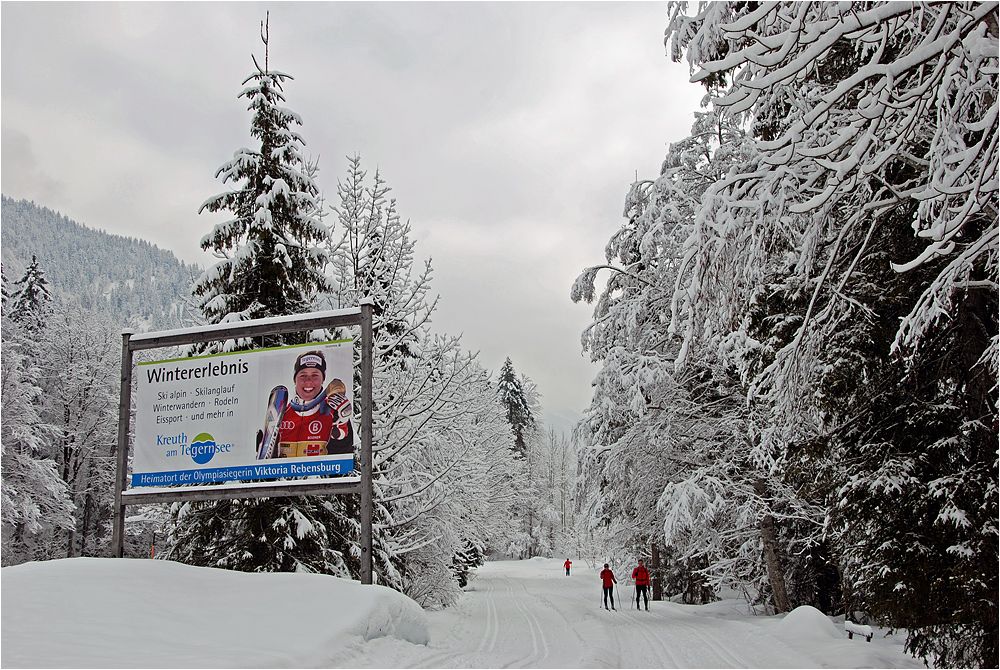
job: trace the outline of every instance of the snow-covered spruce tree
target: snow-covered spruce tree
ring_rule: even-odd
[[[207,200],[199,211],[230,211],[234,217],[215,226],[201,241],[202,249],[211,249],[221,260],[202,275],[192,291],[210,324],[308,312],[318,290],[325,288],[323,244],[328,233],[321,220],[319,190],[312,178],[316,169],[302,157],[303,138],[292,128],[303,123],[298,115],[283,106],[283,89],[290,75],[268,69],[266,64],[246,79],[239,97],[247,99],[252,116],[250,135],[260,143],[259,149],[241,148],[215,175],[237,187]],[[346,576],[356,571],[356,558],[335,549],[337,536],[355,534],[357,514],[347,509],[352,503],[344,497],[310,497],[259,499],[173,505],[169,557],[189,563],[247,571],[311,571]],[[201,350],[236,350],[304,342],[304,335],[265,337],[262,342],[230,341]]]
[[[997,591],[997,236],[997,6],[989,3],[811,3],[710,3],[688,18],[681,4],[672,5],[669,33],[677,59],[685,48],[698,80],[731,85],[715,106],[752,124],[761,156],[717,182],[705,196],[690,243],[674,324],[691,341],[728,342],[745,351],[752,393],[769,406],[777,422],[773,452],[791,461],[806,455],[808,466],[798,472],[828,494],[831,526],[857,607],[873,612],[881,623],[910,629],[907,648],[941,665],[996,665]],[[754,308],[756,287],[779,284],[785,299],[798,292],[802,299],[772,351],[761,351],[761,337],[776,333],[776,313]],[[886,273],[887,268],[904,274],[899,282]]]
[[[32,337],[37,337],[39,332],[44,328],[46,318],[51,312],[52,298],[44,272],[40,266],[36,255],[32,255],[32,260],[26,269],[22,277],[13,284],[7,304],[10,314],[10,318],[24,327]]]
[[[541,432],[535,418],[541,412],[540,395],[535,384],[524,375],[518,376],[509,357],[502,366],[497,379],[496,393],[504,409],[509,429],[513,436],[513,454],[516,460],[510,474],[512,484],[520,493],[516,514],[521,530],[515,534],[504,552],[524,558],[540,555],[551,555],[552,548],[545,541],[541,520],[544,492],[539,488],[542,484],[538,477],[537,461],[545,444],[545,437]]]
[[[234,217],[218,225],[200,241],[202,249],[210,250],[221,259],[196,282],[193,293],[200,301],[199,306],[210,324],[307,312],[317,291],[325,288],[323,244],[328,233],[322,223],[319,190],[312,178],[316,169],[302,156],[303,138],[292,128],[303,123],[296,113],[282,106],[284,85],[290,75],[257,67],[257,71],[244,81],[245,88],[238,97],[247,99],[252,116],[250,135],[260,143],[259,149],[242,148],[215,173],[225,183],[232,183],[237,187],[206,200],[199,212],[230,211]],[[296,338],[283,336],[265,340],[265,346],[292,343]],[[248,347],[250,343],[228,343],[227,348]]]
[[[527,443],[526,436],[535,426],[535,419],[530,410],[523,387],[513,367],[511,359],[507,357],[498,375],[497,386],[497,391],[506,410],[507,420],[514,435],[514,448],[519,457],[526,458],[527,454]]]
[[[373,565],[378,582],[401,590],[429,608],[449,604],[457,597],[460,568],[452,569],[473,546],[481,555],[510,533],[507,526],[514,497],[504,473],[509,470],[511,435],[504,421],[502,409],[485,373],[471,355],[462,351],[457,337],[432,336],[428,325],[437,300],[429,301],[431,267],[428,260],[419,274],[414,271],[414,246],[409,225],[399,217],[388,186],[378,173],[369,186],[359,156],[350,157],[346,179],[339,184],[339,204],[334,210],[340,229],[339,242],[331,247],[329,272],[332,291],[325,299],[330,306],[352,305],[361,297],[372,298],[374,343],[373,460],[375,511]]]
[[[0,289],[0,312],[5,315],[10,297],[7,276],[0,263],[0,286],[3,286]]]
[[[885,252],[866,257],[859,265],[859,281],[849,283],[844,296],[870,308],[871,315],[836,334],[828,347],[839,355],[824,371],[821,398],[836,427],[821,445],[833,464],[819,481],[830,487],[830,525],[842,549],[842,567],[852,600],[880,620],[909,625],[908,645],[919,655],[953,667],[989,665],[981,660],[996,654],[996,535],[987,530],[996,519],[996,433],[981,419],[992,413],[987,377],[977,362],[998,324],[996,312],[987,323],[963,300],[951,322],[926,334],[915,354],[905,359],[891,355],[892,333],[944,259],[899,275],[884,260],[914,251],[919,241],[889,236],[877,245]]]

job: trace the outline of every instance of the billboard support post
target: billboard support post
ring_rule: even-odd
[[[124,524],[127,505],[159,503],[181,501],[316,495],[361,494],[361,507],[362,583],[372,584],[372,423],[373,367],[372,302],[368,299],[356,308],[270,318],[236,323],[215,324],[199,328],[136,334],[131,331],[123,331],[121,383],[115,485],[114,521],[112,539],[112,556],[124,556]],[[130,442],[131,384],[134,351],[200,343],[334,328],[361,325],[362,335],[361,397],[357,399],[361,409],[360,478],[312,479],[265,483],[260,482],[158,489],[126,488]]]
[[[361,502],[360,506],[362,546],[361,567],[361,581],[365,584],[372,584],[372,549],[373,487],[373,456],[372,452],[373,438],[373,409],[372,405],[373,367],[372,353],[373,349],[373,330],[372,323],[373,305],[370,300],[361,305],[362,354],[361,359],[361,372],[362,396],[365,400],[362,406],[362,418],[360,455],[362,479]]]
[[[125,329],[122,333],[122,357],[118,439],[116,449],[115,508],[115,515],[112,536],[114,557],[123,558],[125,505],[122,496],[125,486],[129,445],[131,399],[132,360],[132,350],[130,346],[130,340],[133,332]]]

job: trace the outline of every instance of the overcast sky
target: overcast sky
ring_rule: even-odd
[[[243,80],[254,71],[251,53],[264,65],[259,23],[270,10],[270,67],[295,77],[285,88],[288,107],[300,114],[307,155],[321,158],[318,184],[332,204],[349,155],[358,153],[371,176],[378,167],[397,200],[398,212],[412,225],[419,259],[432,258],[435,291],[441,297],[433,328],[440,333],[463,334],[463,342],[495,374],[507,357],[540,387],[546,423],[567,434],[590,402],[590,384],[598,368],[581,352],[580,335],[591,319],[592,306],[569,301],[570,285],[584,267],[602,262],[605,244],[622,222],[623,200],[633,179],[656,177],[669,143],[686,136],[703,92],[688,81],[687,65],[671,63],[663,51],[666,3],[419,3],[201,3],[2,2],[2,30],[2,192],[9,197],[29,199],[96,229],[146,239],[203,268],[215,261],[198,243],[225,214],[197,214],[200,203],[227,188],[213,174],[239,147],[252,146],[245,100],[237,98]]]

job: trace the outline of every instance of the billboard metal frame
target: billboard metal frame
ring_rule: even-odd
[[[115,487],[115,514],[112,540],[114,556],[123,557],[125,509],[127,505],[207,500],[314,495],[361,494],[360,516],[362,552],[361,563],[361,583],[372,584],[372,414],[373,340],[372,321],[373,303],[363,299],[357,308],[206,326],[202,328],[135,334],[131,331],[123,331],[121,381]],[[292,333],[347,326],[361,326],[361,358],[360,477],[345,477],[328,481],[308,479],[270,483],[253,483],[182,487],[169,489],[138,490],[126,488],[130,439],[132,367],[134,351],[233,339]]]

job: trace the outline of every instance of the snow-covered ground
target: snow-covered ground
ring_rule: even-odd
[[[783,617],[750,617],[742,600],[727,600],[701,607],[653,601],[649,612],[632,610],[627,599],[615,613],[601,607],[598,573],[574,558],[573,576],[565,577],[561,559],[538,559],[492,562],[480,568],[458,605],[441,612],[426,612],[396,592],[319,575],[239,573],[150,560],[68,559],[3,568],[0,664],[4,667],[748,667],[876,667],[921,668],[924,664],[902,653],[902,636],[887,637],[879,630],[870,644],[860,637],[848,641],[842,626],[811,608],[801,608]],[[619,588],[627,598],[632,589],[621,568]]]

